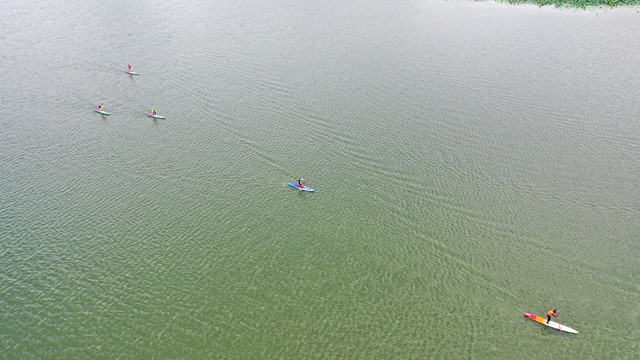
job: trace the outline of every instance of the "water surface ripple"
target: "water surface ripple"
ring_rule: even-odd
[[[0,2],[0,39],[0,275],[0,358],[482,358],[632,358],[637,354],[640,286],[637,276],[640,188],[639,64],[634,57],[640,50],[638,13],[633,8],[573,10],[464,1],[336,2],[321,3],[175,0],[161,3],[75,2],[53,5],[34,1]],[[561,308],[562,322],[581,331],[577,336],[546,330],[521,316],[524,311],[542,314],[550,308]],[[300,193],[286,184],[302,176],[316,193]],[[113,115],[106,117],[92,111],[101,102]],[[163,121],[146,117],[151,108],[167,117]],[[140,76],[123,74],[129,63]]]

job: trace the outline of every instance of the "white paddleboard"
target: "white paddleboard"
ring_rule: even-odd
[[[544,325],[558,330],[562,332],[566,332],[576,334],[579,332],[565,325],[559,324],[558,323],[553,321],[549,321],[549,323],[545,323]]]
[[[549,323],[546,322],[546,318],[541,317],[533,314],[527,313],[525,313],[524,316],[539,323],[546,326],[553,328],[562,332],[565,332],[574,334],[578,334],[578,331],[575,330],[565,325],[559,324],[558,323],[553,321],[549,321]]]

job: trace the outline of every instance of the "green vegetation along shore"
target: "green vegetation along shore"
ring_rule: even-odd
[[[611,7],[628,6],[640,5],[640,0],[501,0],[513,4],[535,4],[540,6],[553,5],[557,7],[574,7],[585,8],[588,6],[607,6]]]

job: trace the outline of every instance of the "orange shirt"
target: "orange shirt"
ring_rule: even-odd
[[[555,315],[555,310],[551,310],[548,312],[548,316],[550,316],[550,317]]]

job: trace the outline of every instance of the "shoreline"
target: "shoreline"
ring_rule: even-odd
[[[496,0],[496,2],[514,5],[536,5],[540,7],[550,6],[552,5],[556,8],[577,9],[598,8],[596,9],[609,8],[611,9],[616,8],[625,8],[623,7],[635,8],[640,5],[640,0],[564,0]]]

